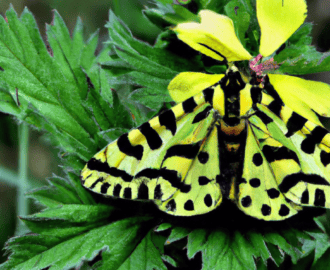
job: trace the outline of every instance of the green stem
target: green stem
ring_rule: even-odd
[[[28,215],[28,204],[24,194],[27,192],[29,186],[28,177],[28,148],[29,134],[29,130],[27,124],[21,123],[19,130],[19,175],[18,192],[17,196],[18,200],[18,216],[24,216]],[[17,234],[21,234],[24,229],[21,222],[19,222],[16,231]]]

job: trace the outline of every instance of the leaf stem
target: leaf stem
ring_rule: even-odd
[[[17,184],[18,190],[17,194],[18,216],[24,216],[28,215],[28,204],[24,194],[26,193],[29,186],[28,175],[28,153],[29,131],[27,123],[22,123],[19,128],[19,161],[18,186]],[[21,221],[20,221],[16,229],[16,235],[21,234],[25,229]]]

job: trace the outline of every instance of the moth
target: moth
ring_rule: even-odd
[[[88,162],[81,173],[81,182],[84,187],[93,192],[107,196],[136,200],[153,200],[160,210],[175,216],[189,216],[205,214],[217,208],[226,197],[247,215],[266,221],[286,219],[298,213],[302,206],[316,206],[330,208],[330,136],[326,129],[313,123],[295,112],[285,105],[270,82],[266,74],[261,83],[254,75],[248,82],[235,66],[231,65],[224,76],[216,83],[155,117],[149,121],[123,135],[100,151]]]

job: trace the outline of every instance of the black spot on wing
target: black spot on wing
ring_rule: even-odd
[[[293,112],[288,121],[287,124],[288,132],[284,135],[287,137],[291,137],[293,134],[302,129],[307,121],[307,119],[306,119],[295,112]]]
[[[106,194],[108,190],[108,189],[111,185],[108,183],[106,182],[102,184],[100,191],[102,194]]]
[[[267,190],[267,195],[268,193],[269,198],[274,199],[279,197],[280,196],[280,192],[276,189],[274,188],[270,188],[272,189]]]
[[[94,189],[97,184],[101,182],[103,182],[104,178],[103,180],[103,177],[101,177],[97,179],[89,188],[90,189]]]
[[[326,167],[329,163],[330,165],[330,153],[328,153],[323,150],[322,150],[320,155],[320,159],[323,165],[324,166]]]
[[[184,193],[188,193],[191,189],[191,185],[188,185],[181,181],[181,177],[179,177],[177,171],[166,169],[167,168],[155,169],[148,168],[139,172],[135,177],[136,178],[145,177],[149,179],[153,179],[161,177],[168,181],[172,186],[173,187],[178,189],[182,192]]]
[[[132,194],[131,189],[130,187],[126,187],[124,190],[123,194],[123,198],[127,199],[131,199],[132,198]]]
[[[214,90],[213,88],[208,88],[204,90],[203,89],[203,94],[205,101],[209,103],[212,107],[213,106],[213,102]]]
[[[198,182],[200,186],[202,186],[208,184],[210,181],[211,183],[211,180],[204,176],[200,176],[198,179]]]
[[[276,147],[267,145],[264,145],[262,149],[262,151],[265,157],[269,163],[273,162],[277,160],[289,159],[293,159],[297,164],[300,164],[297,154],[293,151],[289,149],[284,146],[280,147]]]
[[[192,98],[189,98],[183,102],[182,101],[182,106],[185,113],[190,113],[194,111],[194,110],[197,106],[196,101],[195,103],[194,97],[190,97]]]
[[[197,123],[203,120],[208,117],[209,113],[212,108],[212,106],[209,106],[207,107],[201,112],[196,115],[193,120],[192,123],[193,124]]]
[[[198,143],[189,144],[175,145],[169,148],[167,151],[163,161],[164,161],[168,158],[175,156],[182,157],[189,159],[193,159],[196,158],[200,148],[201,142],[196,142]]]
[[[172,199],[167,203],[166,208],[169,212],[170,211],[174,212],[176,209],[176,204],[174,199]]]
[[[201,151],[198,155],[198,159],[201,164],[206,164],[209,158],[209,154],[207,152]]]
[[[154,199],[161,199],[161,198],[163,194],[162,190],[161,189],[161,185],[159,184],[157,184],[154,191]]]
[[[253,155],[253,160],[252,160],[255,165],[255,166],[259,166],[262,165],[263,161],[262,155],[259,153],[257,153]]]
[[[281,207],[279,211],[279,215],[283,217],[288,215],[290,213],[290,209],[286,206],[287,205],[281,204]]]
[[[113,192],[113,196],[118,197],[119,197],[122,186],[119,184],[117,184],[114,188]]]
[[[117,143],[119,150],[126,155],[135,157],[137,160],[141,160],[143,155],[143,146],[141,145],[132,146],[132,145],[128,138],[128,133],[124,134],[118,138]]]
[[[315,192],[314,204],[315,206],[319,206],[324,207],[325,205],[326,200],[324,191],[320,189],[316,189]]]
[[[262,97],[262,92],[261,94],[262,89],[258,87],[254,86],[250,88],[250,90],[252,102],[253,102],[253,105],[256,105],[257,103],[261,103]]]
[[[269,110],[270,110],[276,115],[279,117],[280,117],[280,113],[282,108],[282,105],[278,102],[275,100],[273,101],[267,106]]]
[[[249,181],[249,182],[252,187],[257,188],[259,187],[261,183],[260,180],[261,179],[255,178],[254,178]]]
[[[138,193],[137,198],[139,199],[143,199],[141,200],[146,199],[144,200],[149,199],[149,192],[148,187],[145,183],[141,183],[138,189]]]
[[[301,173],[294,173],[296,174],[292,174],[285,177],[279,186],[279,188],[282,193],[286,193],[292,188],[300,182],[303,182],[311,184],[328,186],[330,185],[325,179],[318,175],[314,174],[309,174],[309,175]]]
[[[194,204],[192,200],[187,200],[184,205],[184,209],[188,211],[193,211],[194,209]]]
[[[328,134],[327,130],[319,126],[318,126],[310,133],[312,134],[308,134],[304,140],[302,141],[301,148],[305,153],[310,154],[314,153],[316,145],[320,143],[324,137]]]
[[[99,160],[93,158],[87,163],[87,167],[91,170],[94,170],[99,172],[103,172],[115,177],[120,177],[123,181],[127,182],[131,182],[133,178],[134,177],[130,175],[124,171],[116,168],[114,167],[109,167],[108,163],[104,163]]]
[[[204,198],[204,202],[207,207],[210,207],[212,204],[212,198],[210,194],[207,194]]]
[[[271,207],[265,204],[263,204],[261,209],[261,213],[265,216],[269,216],[271,213]]]
[[[262,122],[266,125],[272,122],[273,122],[272,117],[271,119],[268,115],[261,111],[257,111],[256,114],[256,116],[260,118]]]
[[[162,140],[158,133],[151,127],[149,122],[147,122],[143,124],[138,128],[141,132],[146,138],[148,144],[151,150],[155,150],[160,148],[162,144]]]
[[[306,189],[302,194],[301,199],[301,203],[304,204],[309,204],[309,191]]]
[[[250,196],[246,196],[242,198],[241,203],[243,207],[249,207],[251,205],[252,201],[252,200]]]
[[[176,120],[174,112],[171,109],[159,115],[159,119],[160,125],[165,126],[166,128],[166,129],[170,130],[173,136],[175,135],[177,128],[176,124]]]

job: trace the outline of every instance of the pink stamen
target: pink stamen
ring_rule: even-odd
[[[265,75],[264,76],[263,71],[268,70],[274,69],[274,70],[280,66],[275,62],[273,57],[263,63],[257,64],[257,63],[264,57],[260,54],[250,61],[249,66],[251,70],[255,72],[257,76],[262,77],[258,79],[258,81],[263,82],[263,79]]]

